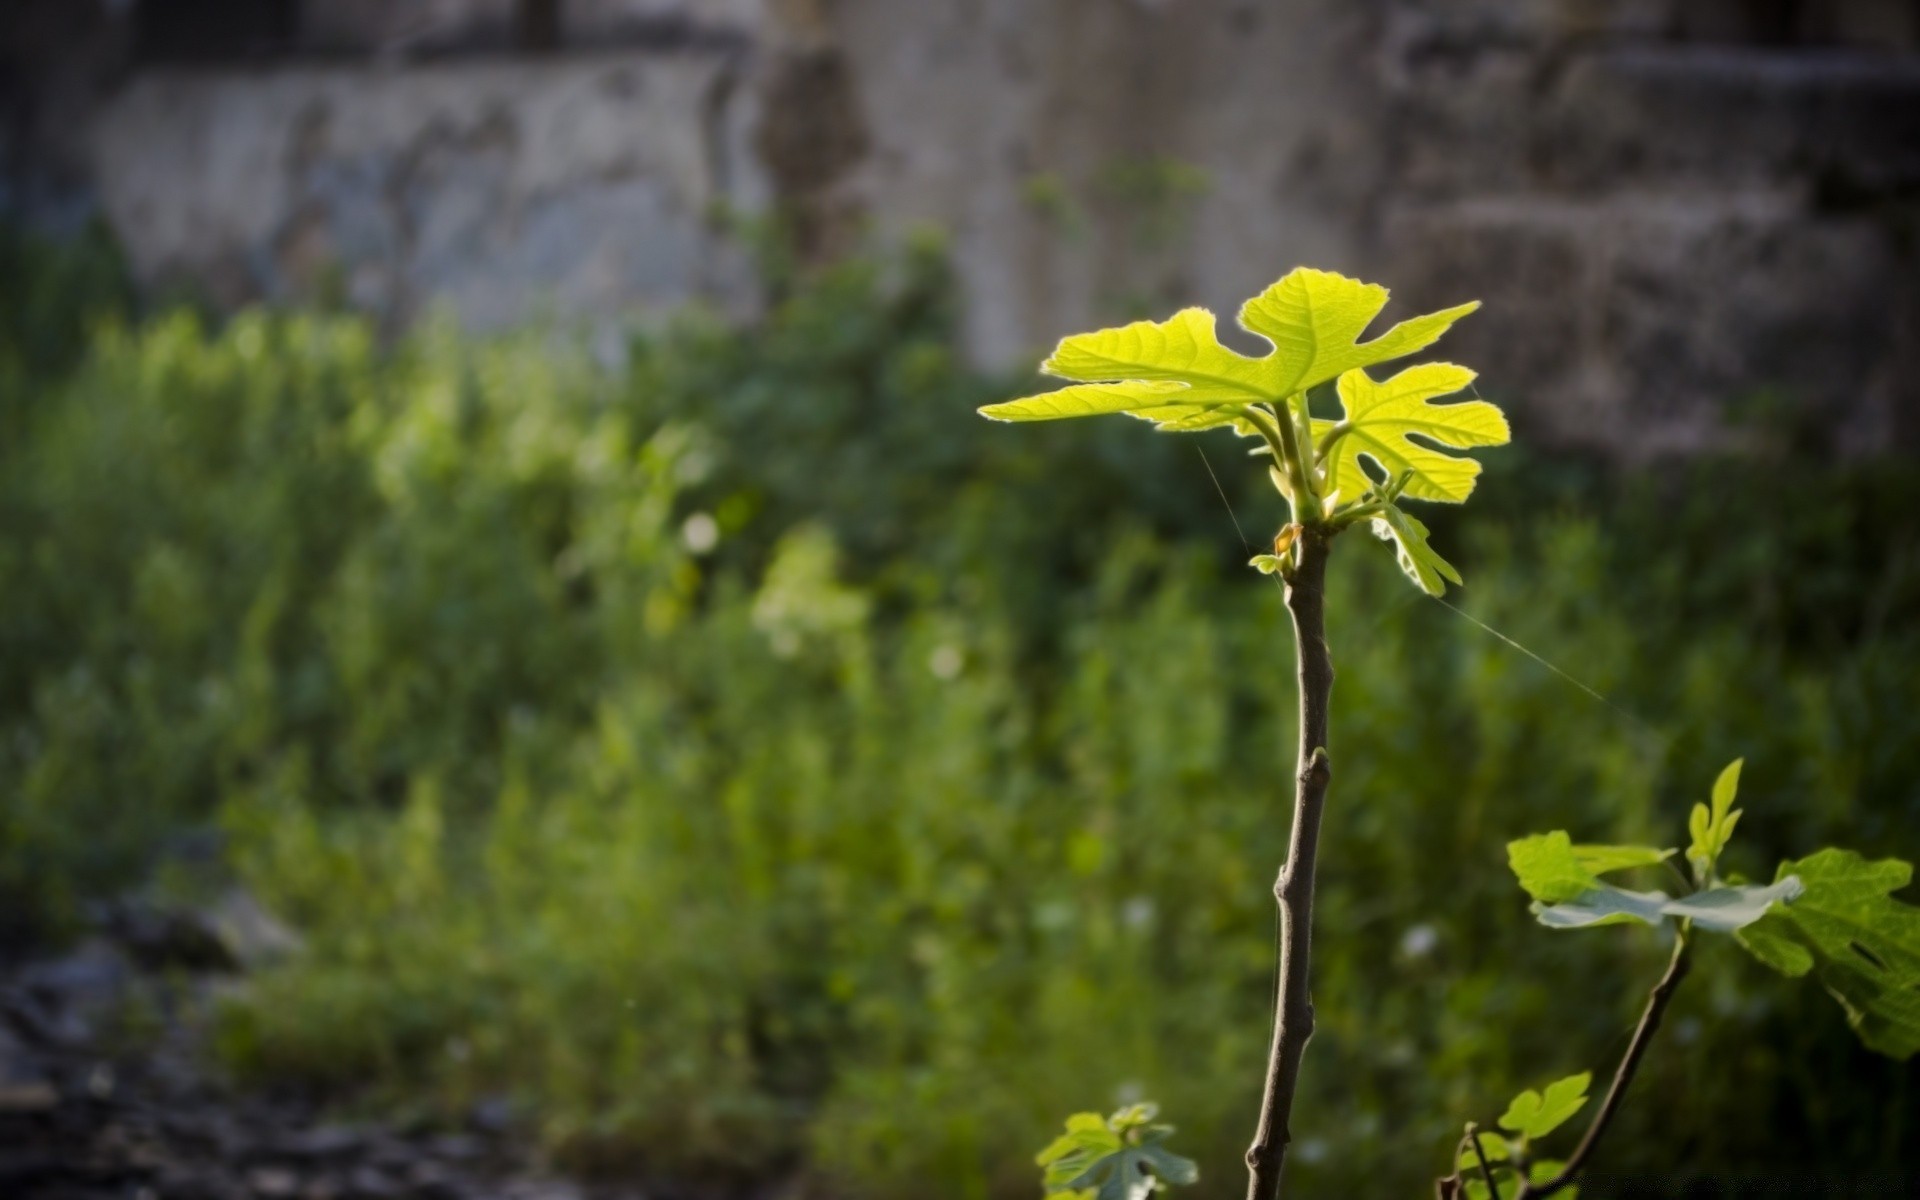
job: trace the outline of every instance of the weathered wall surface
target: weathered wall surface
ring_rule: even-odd
[[[440,301],[487,325],[539,308],[591,314],[705,298],[746,307],[752,283],[710,218],[715,207],[794,212],[804,246],[818,255],[929,223],[949,230],[970,302],[968,342],[982,362],[1018,364],[1065,331],[1196,300],[1224,311],[1296,262],[1364,273],[1396,284],[1396,312],[1479,295],[1488,305],[1448,347],[1483,369],[1483,390],[1512,404],[1530,437],[1642,456],[1741,438],[1729,414],[1767,392],[1843,451],[1920,441],[1920,2],[1904,0],[796,0],[567,0],[558,54],[516,58],[498,50],[517,10],[504,0],[307,7],[300,36],[327,59],[230,69],[141,67],[104,95],[83,139],[95,191],[146,279],[190,279],[229,301],[337,292],[397,323]]]
[[[1378,260],[1425,303],[1467,292],[1487,298],[1487,312],[1463,326],[1452,350],[1484,369],[1488,387],[1522,403],[1535,436],[1645,455],[1727,440],[1728,412],[1764,400],[1793,412],[1792,424],[1841,451],[1863,452],[1920,438],[1920,252],[1920,61],[1911,54],[1913,26],[1889,23],[1902,12],[1920,20],[1920,6],[1841,4],[1825,8],[1825,19],[1898,34],[1891,47],[1798,49],[1671,39],[1665,4],[1560,5],[1562,20],[1519,23],[1498,17],[1499,5],[1403,5],[1386,79],[1405,146],[1378,228]],[[1714,6],[1670,6],[1705,22]]]
[[[188,281],[226,302],[336,295],[391,320],[406,320],[433,304],[447,304],[473,325],[494,327],[541,308],[564,314],[610,313],[704,297],[738,301],[750,286],[738,253],[714,235],[708,211],[721,201],[751,199],[755,182],[732,68],[722,55],[615,55],[557,62],[495,62],[384,71],[339,67],[285,69],[253,74],[155,72],[137,79],[103,112],[93,134],[100,199],[140,275],[153,282]]]

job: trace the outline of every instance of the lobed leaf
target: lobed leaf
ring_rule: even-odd
[[[1543,1093],[1529,1089],[1514,1097],[1499,1123],[1502,1128],[1529,1138],[1538,1138],[1550,1133],[1579,1111],[1587,1102],[1587,1090],[1591,1082],[1591,1072],[1584,1072],[1557,1081],[1547,1086]]]
[[[1896,859],[1870,861],[1852,851],[1830,848],[1779,867],[1778,880],[1797,879],[1805,890],[1792,905],[1776,909],[1736,934],[1737,940],[1760,961],[1792,977],[1812,972],[1847,1012],[1850,1023],[1869,1050],[1902,1059],[1920,1049],[1920,908],[1893,899],[1891,894],[1911,882],[1912,865]]]
[[[1509,864],[1520,885],[1534,900],[1550,904],[1572,900],[1600,882],[1592,871],[1582,864],[1566,831],[1554,831],[1518,839],[1507,845]]]
[[[1266,361],[1272,366],[1275,398],[1284,398],[1340,376],[1346,371],[1407,356],[1433,343],[1456,321],[1479,308],[1478,300],[1399,323],[1371,342],[1359,343],[1357,339],[1385,306],[1389,297],[1388,289],[1334,273],[1302,267],[1292,271],[1241,307],[1238,319],[1243,328],[1267,338],[1276,348]]]
[[[1274,368],[1268,360],[1248,358],[1221,345],[1216,337],[1214,313],[1198,307],[1183,309],[1164,322],[1138,321],[1129,325],[1066,337],[1041,365],[1042,372],[1077,381],[1176,381],[1189,385],[1195,401],[1246,403],[1275,397]]]
[[[1414,435],[1454,449],[1500,445],[1510,441],[1509,425],[1498,407],[1479,399],[1436,405],[1433,400],[1458,393],[1472,383],[1476,373],[1455,364],[1437,363],[1411,367],[1378,384],[1361,369],[1350,370],[1339,376],[1338,393],[1344,409],[1341,419],[1314,421],[1315,444],[1329,448],[1326,469],[1327,488],[1355,497],[1374,485],[1360,462],[1364,456],[1383,469],[1388,479],[1411,475],[1401,494],[1410,498],[1458,503],[1467,500],[1483,467],[1477,460],[1452,454],[1411,439]]]
[[[1220,344],[1214,314],[1201,307],[1184,308],[1165,321],[1143,321],[1063,338],[1041,366],[1042,372],[1073,381],[1075,386],[981,408],[982,414],[1001,421],[1038,421],[1127,412],[1179,432],[1237,423],[1225,410],[1249,403],[1280,403],[1346,371],[1405,356],[1429,345],[1457,320],[1478,307],[1476,302],[1403,322],[1370,343],[1359,344],[1356,339],[1386,303],[1387,289],[1330,273],[1300,267],[1242,306],[1240,324],[1274,343],[1271,353],[1255,359]],[[1256,428],[1238,421],[1243,436],[1258,436]]]
[[[1370,524],[1376,537],[1394,544],[1398,563],[1405,574],[1428,595],[1439,596],[1445,594],[1445,580],[1460,585],[1462,580],[1457,570],[1430,546],[1428,528],[1416,518],[1394,505],[1389,505]]]
[[[1676,919],[1690,920],[1698,927],[1716,932],[1734,932],[1761,920],[1774,905],[1790,904],[1802,895],[1802,881],[1788,874],[1771,885],[1722,885],[1675,899],[1663,891],[1632,891],[1604,882],[1591,864],[1599,864],[1602,871],[1662,861],[1669,853],[1646,847],[1575,846],[1563,830],[1516,840],[1508,845],[1509,863],[1523,889],[1535,900],[1532,909],[1541,923],[1551,928],[1582,928],[1633,922],[1659,926]]]
[[[1079,1113],[1067,1119],[1066,1132],[1040,1152],[1035,1162],[1044,1169],[1043,1184],[1048,1193],[1091,1197],[1095,1200],[1144,1200],[1154,1189],[1157,1180],[1184,1185],[1198,1181],[1198,1166],[1192,1161],[1168,1151],[1162,1143],[1173,1130],[1168,1126],[1152,1124],[1158,1109],[1150,1104],[1136,1104],[1104,1118],[1096,1113]]]
[[[1142,415],[1163,410],[1170,416],[1193,409],[1192,403],[1176,404],[1175,399],[1192,391],[1187,385],[1172,381],[1123,381],[1114,383],[1080,384],[980,408],[978,412],[991,419],[1010,422],[1025,422],[1073,418],[1119,412],[1131,412]]]

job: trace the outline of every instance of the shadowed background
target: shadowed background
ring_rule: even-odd
[[[1920,545],[1914,534],[1920,6],[1902,3],[1408,2],[607,0],[267,3],[16,3],[0,19],[5,298],[0,300],[0,921],[14,958],[112,939],[114,904],[193,913],[242,893],[287,935],[209,1003],[205,1068],[375,1119],[457,1126],[491,1104],[562,1170],[674,1186],[888,1197],[1034,1194],[1032,1155],[1067,1112],[1156,1097],[1215,1195],[1236,1193],[1266,1037],[1274,869],[1285,849],[1292,676],[1279,593],[1239,565],[1282,519],[1280,503],[1230,438],[1167,439],[1131,422],[1011,431],[971,411],[1029,386],[1028,367],[1060,334],[1200,301],[1224,312],[1298,262],[1393,286],[1392,318],[1478,296],[1487,306],[1439,346],[1515,417],[1470,512],[1429,516],[1469,587],[1448,598],[1607,697],[1602,702],[1407,586],[1368,538],[1342,539],[1333,587],[1340,769],[1327,822],[1316,1005],[1292,1174],[1309,1194],[1405,1194],[1438,1172],[1460,1124],[1561,1073],[1609,1070],[1664,953],[1650,933],[1547,934],[1505,873],[1503,842],[1539,828],[1668,846],[1724,761],[1748,756],[1735,867],[1751,876],[1826,842],[1915,857]],[[1835,1004],[1721,947],[1684,990],[1588,1195],[1732,1195],[1765,1179],[1895,1190],[1911,1170],[1915,1074],[1858,1050]],[[148,1036],[167,1021],[121,1000],[103,1023]]]

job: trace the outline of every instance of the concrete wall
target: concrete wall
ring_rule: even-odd
[[[1488,306],[1448,344],[1518,416],[1528,437],[1640,456],[1747,437],[1728,416],[1766,391],[1841,451],[1920,442],[1920,4],[1912,0],[668,0],[568,0],[558,54],[513,58],[496,44],[513,11],[499,0],[413,0],[307,7],[301,29],[313,59],[225,69],[138,67],[104,91],[80,141],[99,202],[147,280],[190,279],[229,302],[337,292],[399,324],[438,301],[485,325],[545,307],[584,315],[705,298],[745,311],[754,291],[736,252],[715,233],[710,211],[789,209],[815,255],[933,223],[952,233],[977,358],[997,366],[1028,361],[1062,332],[1198,300],[1224,311],[1297,262],[1363,273],[1395,285],[1397,311],[1478,295]]]

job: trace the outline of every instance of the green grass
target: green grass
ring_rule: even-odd
[[[479,1096],[513,1095],[564,1163],[700,1176],[801,1171],[821,1195],[1019,1197],[1037,1190],[1031,1157],[1068,1112],[1154,1096],[1206,1172],[1198,1195],[1236,1194],[1265,1042],[1274,874],[1287,831],[1271,764],[1292,759],[1290,649],[1278,590],[1240,565],[1247,555],[1193,447],[1125,423],[1093,435],[989,427],[971,408],[1011,391],[956,364],[943,268],[924,254],[830,272],[747,332],[693,318],[633,341],[614,366],[551,329],[480,342],[438,327],[387,349],[351,318],[251,313],[216,328],[178,311],[95,323],[55,360],[42,325],[0,342],[0,409],[21,433],[0,450],[0,889],[9,910],[57,927],[89,892],[123,881],[167,830],[212,819],[231,831],[233,868],[310,939],[306,956],[253,979],[222,1022],[221,1052],[243,1076],[321,1083],[351,1103],[456,1115]],[[1920,765],[1920,540],[1902,516],[1920,494],[1910,466],[1705,462],[1632,477],[1512,454],[1494,457],[1480,511],[1435,529],[1471,582],[1459,605],[1611,698],[1603,703],[1403,583],[1383,549],[1354,534],[1336,549],[1337,775],[1328,818],[1315,972],[1319,1026],[1298,1110],[1297,1180],[1313,1194],[1408,1194],[1439,1170],[1460,1122],[1565,1072],[1609,1068],[1663,952],[1649,935],[1571,946],[1534,926],[1504,867],[1504,840],[1540,828],[1671,845],[1722,762],[1747,755],[1736,869],[1768,876],[1781,850],[1831,842],[1914,857]],[[1897,1167],[1920,1109],[1913,1070],[1860,1053],[1829,999],[1716,949],[1686,988],[1602,1165],[1616,1177],[1788,1166],[1860,1174]],[[1250,539],[1271,536],[1279,500],[1250,489],[1231,498]],[[707,553],[688,546],[696,513],[719,535]]]

